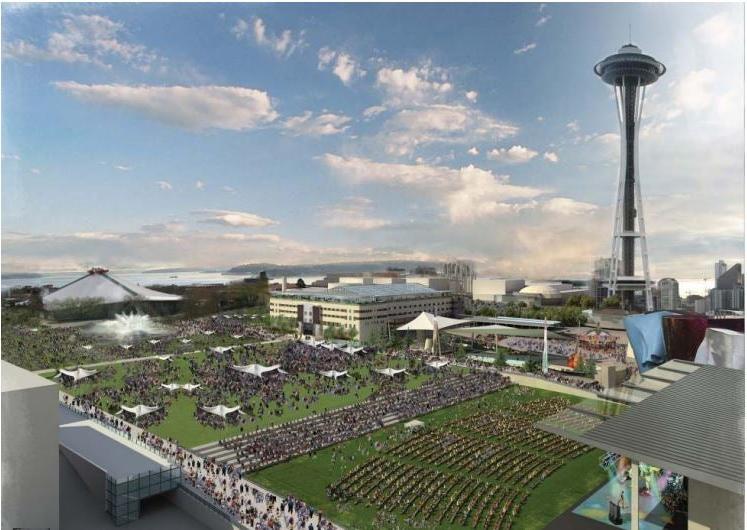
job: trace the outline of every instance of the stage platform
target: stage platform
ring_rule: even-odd
[[[134,475],[160,471],[171,466],[169,462],[145,448],[138,445],[106,427],[71,410],[63,405],[59,405],[59,442],[65,448],[75,453],[103,471],[109,476],[116,480],[126,479]]]

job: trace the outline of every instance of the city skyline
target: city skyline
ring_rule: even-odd
[[[698,278],[712,275],[714,260],[743,260],[743,7],[739,5],[580,5],[544,4],[376,6],[230,5],[3,5],[3,268],[15,271],[71,270],[99,264],[120,268],[226,267],[248,262],[309,263],[361,260],[466,258],[475,260],[480,271],[531,276],[589,275],[596,257],[607,257],[619,160],[619,137],[611,90],[600,85],[591,67],[626,42],[630,23],[633,42],[668,65],[667,75],[646,94],[640,160],[652,277]]]

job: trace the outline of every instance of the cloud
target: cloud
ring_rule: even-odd
[[[147,73],[156,65],[163,66],[166,60],[143,45],[129,42],[125,39],[126,29],[124,25],[105,16],[83,14],[85,15],[68,15],[61,21],[61,29],[50,34],[45,44],[41,46],[22,40],[11,42],[3,46],[3,53],[6,58],[34,61],[52,61],[68,63],[86,63],[109,69],[112,65],[107,61],[116,60]]]
[[[230,186],[224,185],[226,186],[222,186],[222,190],[228,193],[233,194],[237,193],[237,190],[234,188]]]
[[[519,164],[528,162],[539,154],[538,152],[520,145],[514,145],[507,149],[505,148],[497,148],[493,149],[487,153],[487,158],[496,161],[512,164]]]
[[[734,18],[724,11],[709,18],[695,28],[693,32],[697,39],[701,41],[702,43],[720,48],[724,48],[735,43],[740,32],[741,25],[738,24]]]
[[[479,93],[478,92],[474,90],[470,90],[465,93],[465,97],[471,102],[476,102],[478,98]]]
[[[508,175],[495,175],[490,171],[481,169],[471,165],[459,169],[421,164],[382,163],[363,158],[341,156],[327,153],[320,160],[341,179],[353,184],[376,183],[398,188],[408,188],[412,190],[433,195],[446,210],[446,217],[452,223],[472,222],[476,219],[519,211],[525,208],[532,208],[535,204],[525,201],[545,193],[542,189],[510,184]]]
[[[300,115],[286,119],[282,124],[282,128],[294,135],[317,136],[325,136],[339,134],[345,131],[349,128],[350,117],[343,115],[331,113],[326,113],[315,116],[311,111],[307,111]]]
[[[400,110],[384,123],[379,137],[387,154],[401,156],[410,155],[419,147],[434,144],[468,144],[483,141],[495,141],[504,139],[515,135],[519,129],[510,122],[497,120],[476,109],[462,105],[435,104]]]
[[[524,46],[514,50],[513,53],[519,55],[519,54],[523,54],[532,50],[536,48],[537,44],[533,42],[529,43]]]
[[[19,155],[15,154],[8,154],[4,153],[1,155],[2,159],[6,159],[10,160],[19,161],[21,160],[21,157]]]
[[[269,94],[256,89],[230,86],[200,86],[196,87],[174,86],[155,86],[143,85],[133,86],[112,84],[106,85],[92,85],[82,84],[72,81],[62,81],[53,83],[56,88],[84,102],[127,109],[148,118],[165,124],[190,130],[221,129],[239,131],[257,128],[270,123],[278,117]]]
[[[388,109],[384,106],[377,105],[371,106],[365,109],[362,113],[365,119],[371,119],[376,116],[386,111]]]
[[[478,148],[474,146],[473,146],[467,151],[469,155],[475,156],[479,155],[479,151],[480,152]]]
[[[199,190],[203,190],[204,189],[206,184],[201,180],[197,180],[195,183],[195,188]]]
[[[113,165],[114,169],[116,169],[120,171],[131,171],[133,168],[131,166],[119,165]]]
[[[422,104],[440,100],[453,90],[453,86],[448,80],[448,75],[444,69],[433,67],[429,62],[424,65],[407,69],[384,67],[377,71],[376,84],[384,93],[390,105],[399,106],[415,104]]]
[[[581,215],[590,213],[597,210],[598,206],[593,204],[574,200],[569,198],[560,197],[556,197],[548,200],[542,205],[542,209],[548,212],[564,215]]]
[[[291,30],[285,29],[278,35],[268,30],[264,20],[258,17],[254,17],[250,23],[242,19],[238,19],[230,32],[239,40],[249,39],[253,37],[255,43],[261,47],[269,49],[279,57],[284,58],[290,57],[293,53],[305,47],[304,35],[303,31],[295,35]]]
[[[319,49],[318,56],[318,69],[323,71],[331,68],[333,74],[335,75],[347,86],[351,85],[354,80],[361,78],[367,73],[353,57],[346,53],[333,50],[327,47]]]
[[[280,236],[275,234],[254,234],[232,233],[225,233],[220,236],[220,238],[231,241],[252,242],[261,242],[278,243],[282,240]]]
[[[558,155],[554,152],[549,151],[544,153],[543,156],[544,159],[552,163],[556,163],[560,160],[559,159]]]
[[[674,92],[674,102],[676,106],[685,111],[701,111],[709,108],[714,100],[713,89],[718,77],[715,71],[709,68],[705,68],[700,70],[690,71],[675,85]]]
[[[245,212],[225,210],[211,210],[207,209],[193,212],[194,215],[203,216],[198,222],[202,223],[213,224],[235,227],[264,227],[277,224],[277,221],[251,213]]]
[[[578,120],[574,120],[566,124],[566,128],[570,131],[576,133],[580,131],[580,125]]]
[[[364,197],[348,197],[339,204],[322,208],[318,215],[321,217],[321,225],[330,228],[342,228],[350,230],[363,231],[375,230],[390,227],[394,224],[391,221],[371,215],[372,201]]]
[[[156,181],[156,185],[158,185],[159,189],[165,191],[169,191],[173,189],[173,188],[172,184],[167,181],[161,180],[160,181]]]
[[[545,25],[552,17],[549,15],[544,15],[539,18],[536,23],[536,27],[541,27]]]

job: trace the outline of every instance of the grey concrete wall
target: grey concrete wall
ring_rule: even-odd
[[[40,528],[59,529],[59,469],[58,430],[58,394],[56,385],[2,392],[2,426],[0,440],[2,447],[2,528]]]
[[[103,508],[105,500],[106,477],[106,473],[100,468],[76,453],[60,445],[60,449],[61,457],[66,459],[71,465],[82,481],[86,486],[93,498],[100,502]]]
[[[198,521],[214,530],[246,530],[246,527],[232,523],[214,511],[185,491],[181,487],[162,495],[181,510]]]
[[[688,482],[688,530],[744,530],[744,496],[691,479]]]

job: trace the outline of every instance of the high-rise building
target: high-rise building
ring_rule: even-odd
[[[681,301],[679,293],[679,284],[677,280],[673,278],[663,278],[658,283],[659,298],[658,309],[665,310],[672,310],[679,309],[681,305]]]
[[[611,258],[599,258],[594,261],[594,270],[593,268],[590,284],[590,294],[594,299],[595,307],[600,307],[605,298],[608,296],[608,289],[605,283],[609,280],[610,274],[610,270]]]
[[[716,280],[715,288],[709,292],[710,305],[710,309],[715,312],[726,311],[744,311],[744,277],[741,264],[737,263],[727,270],[720,274]]]
[[[610,276],[607,286],[612,294],[620,294],[624,309],[633,309],[635,291],[644,291],[646,310],[653,310],[653,305],[641,192],[638,170],[638,136],[646,87],[656,82],[666,69],[664,65],[650,56],[644,55],[638,47],[632,44],[625,44],[618,52],[595,65],[594,71],[606,83],[614,87],[617,104],[617,111],[621,132],[621,161],[613,231]],[[643,276],[636,275],[636,241],[639,242]],[[617,262],[622,263],[622,271],[618,274]]]
[[[727,266],[725,262],[722,260],[720,260],[715,263],[714,274],[714,280],[718,280],[719,277],[727,270]]]
[[[473,291],[473,281],[476,277],[475,267],[473,262],[464,260],[457,260],[445,263],[443,267],[443,272],[444,276],[453,282],[455,286],[454,292],[458,294],[471,295]]]

